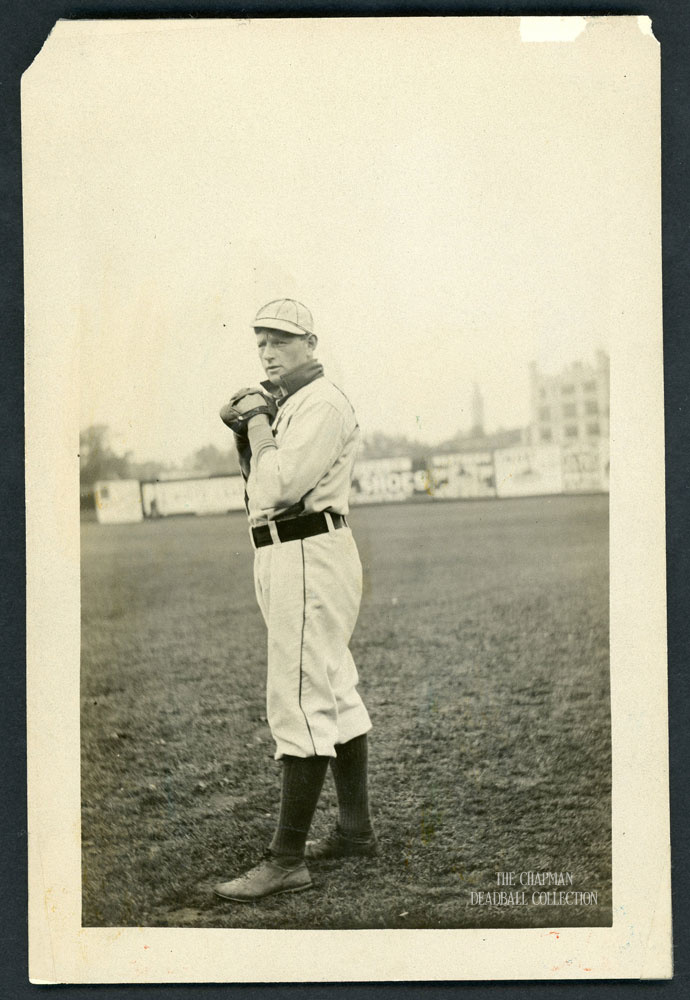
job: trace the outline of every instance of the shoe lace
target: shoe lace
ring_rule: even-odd
[[[253,867],[240,876],[239,880],[244,882],[252,879],[256,875],[264,868],[266,863],[266,859]]]

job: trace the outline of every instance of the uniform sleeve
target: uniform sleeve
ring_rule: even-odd
[[[237,451],[241,474],[246,482],[250,471],[251,450],[248,438],[233,431],[234,435],[235,446]]]
[[[329,402],[322,399],[308,399],[293,413],[278,446],[267,423],[258,422],[249,427],[249,433],[254,467],[253,472],[260,506],[265,509],[291,506],[313,489],[334,464],[343,447],[345,438],[344,416]]]

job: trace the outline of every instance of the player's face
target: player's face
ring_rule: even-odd
[[[298,336],[280,331],[260,328],[256,330],[257,345],[261,362],[266,374],[271,381],[277,383],[280,378],[300,366],[313,357],[313,341],[316,339],[311,336]]]

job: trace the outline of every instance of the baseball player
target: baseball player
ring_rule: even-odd
[[[342,392],[324,376],[323,369],[314,356],[317,342],[310,310],[293,299],[279,299],[261,308],[253,322],[259,356],[267,378],[260,387],[240,390],[221,411],[221,418],[234,432],[243,475],[251,538],[255,551],[254,574],[256,597],[268,630],[267,717],[276,746],[275,758],[282,761],[282,792],[277,826],[264,860],[241,877],[214,886],[217,895],[236,901],[252,901],[274,894],[304,890],[313,885],[305,861],[377,853],[377,844],[369,813],[367,782],[367,734],[372,724],[357,689],[358,675],[349,647],[361,600],[362,568],[346,515],[359,430],[353,407]],[[307,836],[329,764],[335,781],[340,816],[333,832],[323,840],[307,843]]]

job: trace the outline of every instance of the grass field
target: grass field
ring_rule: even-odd
[[[211,884],[238,874],[260,857],[276,820],[280,775],[264,714],[265,629],[253,596],[250,544],[242,515],[164,520],[124,526],[82,525],[82,808],[84,925],[301,928],[484,927],[608,925],[611,918],[610,716],[608,656],[608,497],[582,496],[357,508],[350,517],[365,571],[365,594],[352,648],[361,676],[361,691],[374,723],[370,741],[372,807],[382,849],[379,858],[313,865],[314,890],[245,906],[215,899]],[[597,906],[472,905],[471,892],[497,890],[496,871],[571,871],[575,890],[597,890]],[[317,834],[330,828],[336,811],[330,775],[313,826]]]

